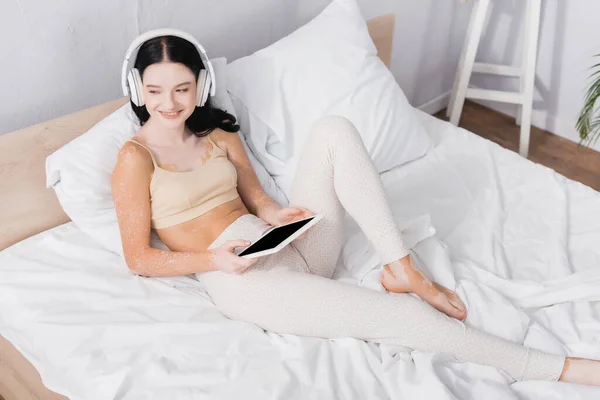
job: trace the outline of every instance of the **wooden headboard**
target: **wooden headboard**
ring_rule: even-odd
[[[28,237],[69,221],[68,217],[63,211],[53,190],[45,188],[45,160],[47,156],[87,130],[124,104],[128,99],[122,98],[64,116],[0,136],[0,250]],[[395,14],[388,14],[368,20],[369,32],[377,48],[379,57],[389,68],[391,60]]]

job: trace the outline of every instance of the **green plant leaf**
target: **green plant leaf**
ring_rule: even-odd
[[[590,68],[592,71],[590,78],[592,81],[587,90],[584,100],[584,104],[576,123],[576,128],[578,131],[582,144],[589,145],[594,145],[600,136],[600,111],[596,103],[600,95],[600,63],[596,63]],[[593,57],[600,57],[599,53]]]

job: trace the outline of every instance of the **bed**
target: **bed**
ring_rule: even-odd
[[[97,245],[68,220],[51,189],[44,189],[44,157],[84,131],[125,102],[121,99],[0,137],[0,288],[0,395],[7,399],[224,399],[244,397],[251,399],[525,399],[600,398],[600,389],[552,382],[522,382],[511,385],[506,375],[494,368],[456,362],[449,357],[350,339],[327,340],[266,333],[259,327],[222,317],[199,282],[186,277],[151,279],[131,275],[122,259]],[[381,174],[396,219],[414,245],[412,254],[417,263],[443,284],[455,287],[470,309],[467,323],[508,339],[554,353],[600,358],[600,193],[462,129],[418,111],[419,116],[436,145],[425,157]],[[380,291],[378,258],[355,223],[349,218],[345,244],[335,277]],[[387,15],[368,21],[381,58],[389,66],[394,17]]]

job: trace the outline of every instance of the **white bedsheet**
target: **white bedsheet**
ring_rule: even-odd
[[[600,389],[552,382],[523,382],[510,385],[506,375],[494,368],[455,362],[449,355],[436,355],[349,339],[328,340],[267,333],[253,325],[224,318],[216,309],[197,281],[188,278],[152,279],[133,276],[117,256],[98,247],[70,223],[35,236],[0,252],[0,332],[36,366],[46,386],[73,399],[498,399],[599,399]],[[600,358],[600,194],[464,130],[420,113],[437,145],[426,157],[381,175],[394,211],[410,242],[415,244],[413,255],[421,267],[441,283],[456,288],[470,309],[467,323],[506,338],[558,354]],[[381,291],[379,258],[355,224],[349,219],[346,244],[335,277]]]

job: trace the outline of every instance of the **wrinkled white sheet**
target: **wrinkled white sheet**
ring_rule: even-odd
[[[0,253],[0,334],[12,342],[38,369],[46,386],[73,399],[431,399],[599,399],[600,389],[552,382],[524,382],[512,384],[498,369],[454,361],[447,355],[425,353],[350,339],[327,340],[266,333],[256,326],[222,317],[196,280],[188,278],[151,279],[132,276],[118,256],[99,248],[70,223],[35,236]],[[553,353],[600,358],[600,194],[466,131],[419,112],[437,146],[426,157],[381,175],[399,224],[403,227],[417,263],[440,283],[456,288],[469,307],[468,325]],[[354,222],[348,219],[347,240],[334,278],[381,290],[379,258]]]

